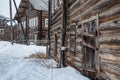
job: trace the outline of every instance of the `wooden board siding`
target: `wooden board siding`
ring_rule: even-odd
[[[118,80],[120,79],[119,75],[120,77],[120,0],[80,0],[72,1],[74,0],[69,0],[68,3],[68,20],[66,42],[67,51],[66,56],[66,65],[70,65],[82,71],[82,61],[83,57],[82,50],[82,30],[83,32],[82,25],[82,21],[87,20],[93,16],[98,15],[99,23],[98,21],[99,33],[99,39],[98,37],[99,42],[98,43],[99,51],[98,55],[99,59],[98,64],[99,62],[99,71],[97,75],[95,76],[98,77],[99,75],[99,80],[101,76],[103,78],[106,80]],[[61,40],[62,32],[61,34],[62,24],[62,6],[59,6],[58,10],[57,10],[52,14],[51,35],[51,54],[52,58],[53,58],[59,62],[60,51],[61,47]],[[77,26],[76,43],[76,55],[74,55],[70,48],[70,35],[73,34],[74,36],[75,32],[73,28],[75,27]],[[58,42],[57,47],[57,56],[54,55],[54,46],[55,42],[54,39],[54,35],[57,33]],[[73,22],[78,20],[77,25]],[[88,71],[90,72],[89,69]]]

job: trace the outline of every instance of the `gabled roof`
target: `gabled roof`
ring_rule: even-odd
[[[29,1],[33,7],[34,9],[39,10],[47,11],[48,9],[48,0],[29,0]]]
[[[17,12],[16,13],[14,19],[18,18],[18,15],[19,14],[21,16],[22,16],[24,11],[27,6],[27,1],[29,0],[21,0],[21,1],[18,8],[18,13]]]
[[[32,7],[36,10],[44,11],[48,11],[48,0],[21,0],[21,1],[18,8],[18,12],[21,17],[24,13],[22,12],[24,12],[26,7],[27,7],[27,1],[29,1]],[[18,14],[16,13],[14,18],[16,19],[18,16]]]

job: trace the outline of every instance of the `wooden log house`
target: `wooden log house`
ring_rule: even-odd
[[[15,16],[15,19],[18,21],[20,29],[19,34],[20,32],[19,36],[19,40],[21,41],[24,41],[29,40],[30,43],[34,43],[40,45],[45,45],[46,43],[47,28],[48,16],[48,1],[46,0],[21,0],[20,4],[17,10],[17,12]],[[21,26],[23,26],[24,30],[22,33]]]
[[[11,27],[9,26],[0,26],[0,40],[3,41],[11,41]],[[17,41],[17,26],[13,26],[13,32],[14,30],[13,34],[14,32],[13,39],[15,41]]]
[[[81,71],[84,75],[88,76],[93,79],[92,80],[96,79],[101,80],[120,80],[120,0],[49,0],[49,11],[51,14],[49,15],[50,39],[50,53],[49,55],[57,61],[64,66],[66,66],[70,65]]]
[[[10,30],[11,28],[7,26],[0,26],[0,40],[4,41],[2,40],[6,41],[10,41],[11,40],[10,35],[11,31]]]
[[[5,41],[11,41],[11,26],[9,24],[10,20],[7,18],[1,15],[0,16],[0,40]],[[14,21],[13,20],[14,25],[12,27],[14,32],[12,33],[15,33],[13,36],[14,41],[18,40],[17,39],[17,26],[16,26]]]

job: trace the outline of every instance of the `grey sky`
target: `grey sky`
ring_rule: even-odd
[[[0,15],[2,15],[6,17],[9,17],[10,16],[9,12],[10,14],[9,9],[9,0],[0,0]],[[13,18],[16,12],[13,2],[13,0],[12,0],[12,4],[13,14]],[[17,4],[18,7],[21,0],[15,0]]]

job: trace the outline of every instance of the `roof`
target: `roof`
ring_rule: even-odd
[[[18,9],[18,13],[16,11],[16,13],[14,19],[18,17],[18,14],[21,16],[22,16],[25,9],[27,5],[27,1],[29,0],[21,0],[20,4],[19,5]]]
[[[34,9],[39,10],[47,11],[48,9],[48,0],[29,0],[29,1],[33,7]]]
[[[25,13],[23,13],[25,9],[27,6],[27,1],[29,1],[32,6],[35,10],[46,11],[48,11],[48,0],[21,0],[21,1],[18,8],[19,15],[21,16]],[[14,18],[17,18],[18,16],[18,14],[16,13]]]

